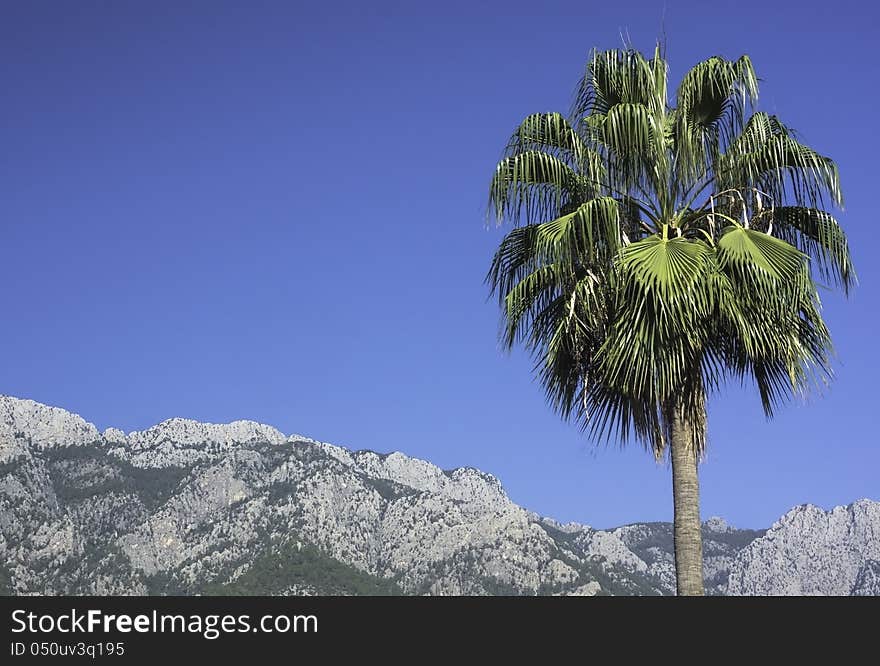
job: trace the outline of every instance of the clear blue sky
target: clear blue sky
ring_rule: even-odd
[[[446,467],[472,465],[498,475],[514,500],[540,513],[599,526],[672,517],[669,469],[638,448],[598,447],[547,409],[524,354],[503,355],[496,341],[498,314],[482,280],[503,230],[484,226],[488,179],[510,133],[523,116],[536,111],[565,110],[590,47],[618,47],[625,32],[639,49],[650,50],[660,31],[664,3],[510,2],[305,3],[287,2],[3,2],[0,19],[0,193],[1,392],[65,407],[104,428],[141,429],[174,415],[221,423],[243,417],[353,448],[399,450]],[[768,425],[751,393],[734,388],[711,403],[710,450],[702,469],[703,516],[721,515],[742,526],[767,526],[792,505],[809,501],[826,507],[880,494],[877,381],[878,262],[867,249],[876,221],[878,139],[875,10],[853,1],[793,7],[771,2],[719,3],[669,1],[664,12],[673,80],[700,58],[750,54],[763,80],[761,106],[794,126],[810,144],[839,161],[847,204],[841,220],[850,236],[861,284],[849,301],[834,293],[824,298],[839,354],[838,380],[823,398],[790,407]]]

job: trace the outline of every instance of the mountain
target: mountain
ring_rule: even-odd
[[[773,525],[762,538],[751,543],[742,550],[729,576],[728,592],[732,594],[787,595],[880,595],[880,503],[863,500],[846,507],[838,507],[828,512],[811,505],[796,507]]]
[[[675,587],[670,523],[640,523],[607,530],[544,518],[511,502],[496,477],[472,468],[446,470],[404,455],[349,450],[245,420],[219,426],[176,418],[128,435],[114,428],[101,432],[77,415],[32,401],[0,396],[0,594],[351,594],[520,595],[672,594]],[[880,594],[880,503],[863,500],[828,512],[809,506],[795,508],[766,531],[735,529],[716,517],[703,524],[707,587],[714,594]]]

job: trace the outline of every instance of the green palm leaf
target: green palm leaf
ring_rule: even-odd
[[[839,224],[831,214],[819,209],[802,207],[778,207],[773,212],[773,229],[779,236],[797,247],[814,260],[814,265],[823,279],[833,280],[847,291],[855,285],[856,279],[846,236]]]
[[[699,63],[686,74],[679,85],[676,97],[678,104],[674,118],[674,131],[673,135],[676,167],[679,180],[701,177],[717,158],[724,146],[730,143],[742,127],[746,111],[757,99],[757,79],[750,60],[747,56],[732,62],[716,56]]]
[[[660,411],[676,394],[683,404],[702,404],[702,383],[691,369],[699,362],[705,337],[702,324],[719,298],[712,292],[713,282],[709,279],[712,266],[712,250],[703,243],[683,238],[668,239],[653,235],[622,250],[615,278],[615,306],[613,322],[595,359],[606,388],[612,388],[630,399],[641,399]],[[654,448],[659,444],[656,439],[648,443]],[[663,420],[659,412],[656,421]]]
[[[595,150],[591,149],[570,124],[565,117],[558,113],[538,113],[527,116],[516,130],[508,143],[507,154],[512,156],[531,151],[542,151],[560,158],[575,170],[595,181],[601,180],[603,167],[601,157]]]
[[[572,109],[572,117],[581,119],[593,113],[605,114],[617,104],[642,104],[650,109],[659,111],[665,107],[666,64],[659,56],[659,51],[651,61],[637,51],[630,49],[601,51],[594,50],[589,58],[584,76],[579,83]]]
[[[490,205],[498,220],[505,219],[518,221],[524,217],[527,222],[537,222],[558,217],[567,202],[584,197],[592,188],[571,167],[559,158],[549,153],[536,150],[532,150],[505,158],[498,165],[490,189]]]
[[[719,190],[753,188],[765,193],[781,205],[789,199],[801,206],[816,207],[822,205],[826,198],[836,205],[842,204],[842,197],[837,166],[831,159],[821,155],[796,139],[792,131],[774,117],[757,112],[749,121],[742,134],[719,159],[716,176]]]
[[[805,256],[794,247],[786,242],[759,231],[736,225],[725,228],[717,244],[719,260],[722,268],[741,273],[763,271],[771,277],[780,280],[793,280],[803,273]]]

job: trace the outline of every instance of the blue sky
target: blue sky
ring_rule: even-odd
[[[619,47],[623,33],[640,49],[651,50],[661,28],[662,3],[442,3],[148,2],[6,3],[0,23],[0,65],[5,95],[0,110],[0,298],[3,304],[1,392],[69,408],[102,428],[141,429],[175,415],[219,423],[244,417],[353,448],[399,450],[448,468],[470,464],[498,475],[514,500],[540,513],[599,526],[672,518],[669,468],[638,448],[597,446],[548,410],[523,353],[503,354],[497,342],[498,311],[482,280],[504,230],[486,226],[484,212],[490,174],[511,131],[523,116],[536,111],[565,110],[590,47]],[[786,409],[769,425],[750,391],[733,388],[710,403],[710,451],[702,468],[703,516],[721,515],[742,526],[767,526],[791,506],[808,501],[827,507],[868,496],[880,500],[880,452],[876,434],[878,263],[868,252],[869,231],[876,223],[877,90],[873,8],[838,1],[795,12],[783,3],[668,3],[664,10],[672,81],[701,58],[750,54],[762,80],[760,108],[778,114],[810,144],[839,161],[847,205],[840,219],[850,236],[861,284],[848,300],[832,292],[823,298],[839,356],[837,381],[825,395]]]

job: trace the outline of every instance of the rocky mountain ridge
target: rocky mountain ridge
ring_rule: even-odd
[[[111,427],[102,433],[79,416],[29,400],[0,396],[0,591],[17,594],[575,594],[670,594],[674,592],[671,524],[647,522],[604,531],[542,517],[511,502],[496,477],[472,468],[446,470],[403,454],[348,450],[247,420],[220,425],[175,418],[129,435]],[[766,531],[739,530],[714,517],[703,525],[707,588],[714,594],[878,594],[880,582],[880,504],[867,499],[827,512],[809,505],[795,508]]]

